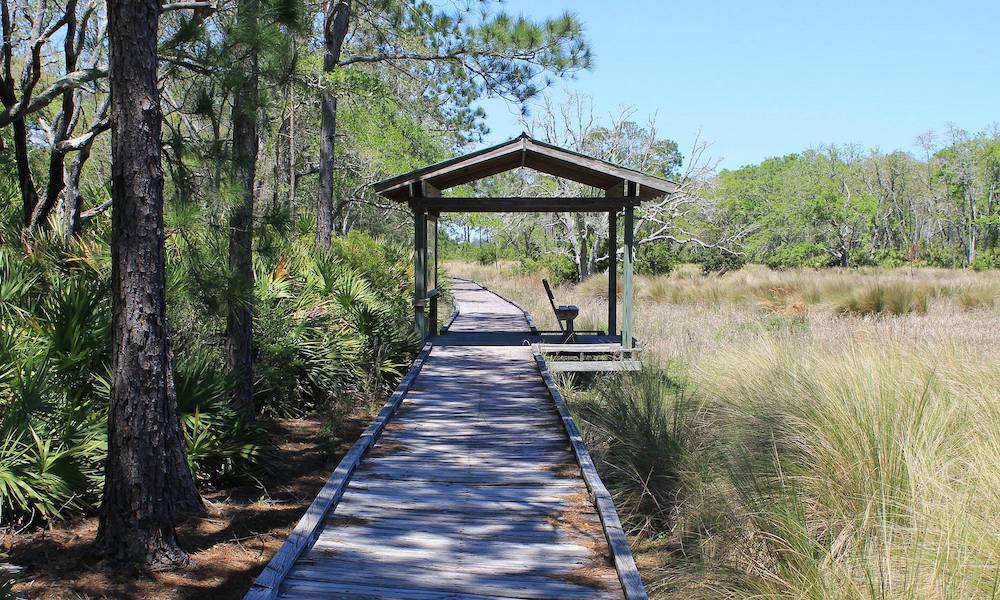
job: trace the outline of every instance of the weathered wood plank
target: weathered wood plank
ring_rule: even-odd
[[[375,442],[415,379],[431,351],[433,344],[427,343],[418,355],[407,374],[387,401],[380,412],[340,463],[278,551],[255,581],[243,600],[270,600],[276,597],[280,583],[301,553],[318,537],[320,528],[327,513],[341,499],[352,474],[360,462],[363,455]]]
[[[593,557],[592,549],[578,544],[535,540],[531,542],[517,542],[506,540],[446,538],[422,532],[407,532],[391,538],[393,544],[386,544],[386,530],[369,531],[367,535],[355,529],[340,528],[324,531],[312,546],[309,556],[318,555],[343,557],[348,551],[361,558],[418,560],[428,564],[446,565],[459,563],[489,569],[483,572],[499,573],[501,568],[523,572],[536,570],[539,563],[557,560],[561,568],[585,564]]]
[[[409,509],[400,511],[395,509],[375,506],[367,506],[359,504],[350,507],[340,506],[330,519],[367,524],[375,523],[381,526],[398,523],[405,527],[412,523],[444,523],[477,524],[497,523],[508,524],[540,523],[565,524],[568,530],[576,532],[572,524],[578,524],[584,526],[587,532],[595,531],[603,538],[599,516],[593,507],[577,510],[571,513],[564,512],[550,514],[546,519],[538,519],[536,514],[528,513],[503,513],[499,512],[474,514],[466,513],[445,513],[430,509]],[[590,526],[596,524],[596,529]]]
[[[619,571],[610,566],[622,548],[609,543],[610,536],[624,536],[619,523],[606,517],[607,508],[589,482],[562,409],[553,397],[531,349],[517,341],[514,346],[435,345],[404,393],[375,420],[380,424],[361,449],[350,456],[353,466],[334,500],[291,559],[281,559],[285,571],[255,587],[260,597],[302,600],[312,598],[399,598],[403,600],[518,598],[622,598],[623,583]],[[457,313],[447,337],[489,329],[527,332],[532,326],[523,310],[472,283],[455,285]]]
[[[384,587],[360,583],[337,583],[289,578],[284,589],[284,593],[279,597],[283,600],[328,600],[335,598],[342,600],[519,600],[515,598],[479,594],[446,593],[436,590],[432,591],[397,587]]]
[[[625,349],[621,344],[615,343],[584,343],[576,344],[572,343],[558,344],[539,343],[531,345],[543,354],[563,354],[584,353],[613,354],[628,354],[640,352],[642,348]]]
[[[424,534],[443,539],[504,541],[517,542],[567,543],[592,547],[595,540],[603,541],[603,533],[566,528],[558,520],[548,521],[531,518],[523,519],[483,519],[473,520],[437,519],[433,520],[407,519],[365,520],[351,519],[334,515],[327,519],[325,533],[343,530],[347,536],[364,535],[381,535],[382,541],[417,534]]]
[[[381,468],[367,468],[356,471],[355,477],[358,481],[365,482],[372,480],[444,482],[485,485],[508,486],[522,485],[526,483],[543,486],[563,481],[580,474],[567,475],[557,471],[546,471],[540,470],[527,473],[513,471],[497,472],[485,472],[467,467],[439,467],[433,468],[401,468],[397,467]]]
[[[521,598],[561,598],[581,600],[615,597],[613,591],[606,587],[609,583],[606,579],[594,578],[589,585],[582,585],[551,576],[522,574],[516,576],[496,575],[466,572],[458,564],[444,569],[430,569],[421,564],[394,564],[383,569],[371,569],[371,562],[331,559],[320,564],[309,564],[297,565],[291,573],[294,578],[341,583],[354,583],[415,589],[438,590],[456,593],[488,594]]]
[[[608,543],[610,547],[618,575],[627,600],[649,600],[644,587],[610,494],[601,480],[580,433],[558,388],[553,381],[545,360],[541,353],[536,350],[533,354],[539,371],[560,414],[563,418],[563,422],[587,486],[595,500]]]
[[[608,360],[606,361],[595,360],[591,361],[550,361],[548,365],[551,372],[607,372],[630,371],[637,371],[641,370],[641,362],[636,360]]]
[[[556,460],[543,460],[535,455],[521,459],[489,455],[480,456],[441,454],[430,465],[424,455],[394,453],[380,456],[372,455],[366,458],[363,465],[373,467],[392,466],[400,468],[431,467],[456,468],[499,469],[515,472],[524,472],[554,470],[563,470],[568,466],[577,467],[574,456],[569,448],[552,454]]]

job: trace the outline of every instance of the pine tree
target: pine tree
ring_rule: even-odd
[[[324,18],[324,71],[328,74],[351,66],[391,64],[399,70],[416,72],[456,108],[456,119],[469,126],[469,102],[482,94],[501,96],[522,103],[536,95],[547,82],[541,78],[546,73],[562,76],[590,66],[590,52],[577,19],[570,13],[535,23],[523,17],[514,18],[501,11],[480,15],[473,23],[466,24],[466,15],[445,13],[424,0],[379,0],[357,6],[363,13],[354,18],[352,0],[327,0]],[[329,247],[335,226],[334,184],[337,101],[334,92],[326,92],[321,103],[320,185],[317,203],[317,244],[321,249]],[[351,35],[350,56],[345,57],[345,42]]]
[[[227,366],[234,383],[233,406],[249,419],[254,419],[253,377],[252,246],[256,165],[259,141],[257,124],[258,84],[258,46],[258,0],[239,0],[237,8],[234,51],[240,71],[234,91],[232,118],[233,159],[240,198],[230,215],[229,268],[236,290],[236,294],[230,294],[226,332],[226,350]]]
[[[157,76],[157,37],[160,8],[158,0],[109,0],[109,36],[111,56],[112,192],[114,205],[112,231],[112,371],[111,404],[108,419],[108,450],[97,546],[111,560],[137,562],[152,570],[170,569],[185,564],[189,558],[176,542],[175,517],[178,511],[202,506],[185,458],[184,444],[179,425],[166,314],[163,203],[164,177],[160,161],[161,115]]]

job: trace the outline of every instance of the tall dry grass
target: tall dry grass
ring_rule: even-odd
[[[773,271],[752,267],[716,278],[686,267],[666,277],[637,277],[637,332],[646,347],[645,362],[668,366],[568,390],[627,523],[633,528],[640,566],[655,598],[1000,599],[1000,303],[1000,274],[931,269],[884,271]],[[520,302],[544,324],[550,312],[537,275],[516,275],[508,268],[448,264],[450,271],[479,281]],[[602,328],[606,313],[606,279],[599,277],[555,290],[559,302],[579,304],[583,318]]]

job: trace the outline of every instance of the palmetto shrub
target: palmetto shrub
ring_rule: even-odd
[[[54,250],[46,260],[24,261],[22,270],[15,271],[0,265],[10,289],[20,287],[22,292],[2,298],[3,312],[10,317],[0,327],[0,522],[9,523],[37,520],[50,521],[94,507],[100,482],[100,469],[106,449],[105,426],[109,309],[106,292],[94,281],[100,277],[99,271],[61,262],[58,269],[46,262],[58,254]]]
[[[110,385],[110,236],[108,219],[88,223],[82,238],[68,242],[46,234],[33,239],[30,253],[21,248],[18,202],[0,202],[0,526],[50,523],[96,508],[103,481]],[[359,404],[381,396],[397,381],[417,348],[410,321],[412,268],[407,250],[355,233],[335,239],[329,253],[317,254],[311,240],[297,239],[292,224],[276,218],[264,220],[256,232],[253,297],[255,316],[255,392],[261,412],[274,415],[300,414],[328,402]],[[229,405],[231,385],[225,373],[221,349],[227,307],[236,289],[227,278],[227,242],[225,230],[210,226],[200,206],[178,201],[169,204],[166,239],[168,316],[170,320],[178,407],[190,464],[199,482],[214,483],[250,473],[266,462],[269,442],[263,428],[243,420]],[[0,196],[10,196],[11,191],[0,180]]]
[[[269,445],[266,432],[262,427],[246,420],[229,405],[233,385],[217,363],[217,359],[207,348],[191,348],[181,354],[175,366],[175,386],[181,422],[186,444],[188,464],[199,481],[217,481],[255,471],[265,456]]]

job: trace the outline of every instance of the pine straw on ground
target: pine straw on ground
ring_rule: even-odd
[[[334,448],[320,444],[321,420],[310,417],[303,419],[283,419],[266,423],[276,442],[272,468],[256,482],[205,493],[208,515],[183,518],[177,526],[181,546],[190,553],[192,563],[184,569],[167,573],[147,574],[111,568],[99,562],[93,548],[98,519],[93,516],[58,525],[53,529],[17,535],[0,535],[0,546],[9,556],[7,561],[25,568],[22,581],[13,589],[32,600],[108,599],[121,600],[172,600],[206,598],[225,600],[242,598],[254,579],[271,558],[367,423],[363,417],[344,420]]]

